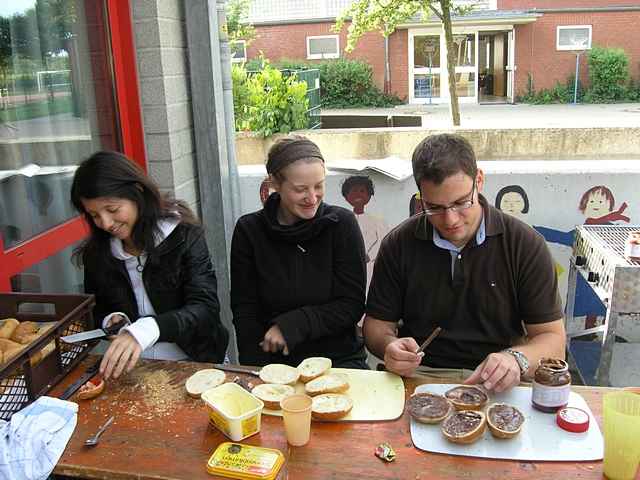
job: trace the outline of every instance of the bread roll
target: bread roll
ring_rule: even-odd
[[[20,323],[15,329],[10,339],[21,344],[27,344],[34,339],[33,335],[38,333],[39,327],[38,323],[34,322],[26,321]]]
[[[299,373],[296,368],[283,364],[269,364],[262,368],[259,375],[261,380],[265,383],[292,385],[298,381]]]
[[[323,357],[311,357],[302,361],[297,368],[300,373],[300,382],[306,383],[316,378],[329,372],[332,366],[332,362],[331,359]]]
[[[353,406],[353,402],[348,396],[340,394],[322,394],[313,398],[312,403],[312,417],[319,420],[336,420],[344,417],[350,412]]]
[[[446,439],[453,443],[466,444],[473,443],[481,437],[486,428],[486,417],[484,413],[480,411],[470,410],[464,410],[462,411],[457,411],[448,416],[442,423],[441,430]]]
[[[447,391],[444,396],[454,405],[455,409],[460,411],[465,410],[481,410],[487,403],[489,399],[488,395],[482,388],[471,385],[460,385]]]
[[[327,375],[323,375],[308,382],[305,386],[305,391],[308,395],[313,396],[330,393],[342,393],[349,389],[349,384],[346,376],[339,374],[329,374]]]
[[[211,388],[217,387],[225,382],[226,376],[223,371],[215,369],[204,369],[198,371],[188,378],[185,384],[185,387],[189,395],[195,398],[199,398],[203,392]]]
[[[450,414],[453,409],[452,403],[443,396],[427,392],[422,393],[414,393],[409,399],[407,408],[411,416],[418,422],[430,424],[439,423]]]
[[[17,319],[13,318],[8,318],[0,321],[0,339],[9,339],[19,324],[20,323]]]
[[[5,339],[0,339],[0,349],[3,353],[3,363],[6,363],[20,353],[24,346],[18,343],[11,340]]]
[[[491,432],[494,437],[502,439],[509,439],[515,437],[521,430],[525,420],[523,413],[515,407],[511,405],[503,403],[494,403],[488,407],[486,415],[487,419],[487,423]]]
[[[102,393],[105,387],[105,383],[103,379],[99,377],[95,377],[84,384],[79,390],[77,396],[78,400],[86,400],[91,399],[96,397]]]
[[[251,393],[262,401],[267,409],[280,410],[280,401],[285,398],[294,394],[295,394],[295,388],[289,385],[273,384],[265,384],[267,383],[258,385],[251,390]]]

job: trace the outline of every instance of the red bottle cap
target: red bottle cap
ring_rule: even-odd
[[[561,408],[557,413],[556,420],[558,425],[563,429],[570,432],[579,433],[587,431],[589,427],[589,415],[584,410],[572,407]]]

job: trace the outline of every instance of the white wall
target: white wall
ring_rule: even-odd
[[[480,162],[480,167],[485,171],[486,179],[483,195],[493,204],[499,189],[509,185],[520,185],[527,194],[529,202],[529,212],[519,217],[530,225],[548,227],[561,232],[567,232],[584,223],[587,217],[577,208],[583,193],[596,185],[604,185],[610,189],[615,198],[614,211],[625,201],[628,205],[623,214],[630,218],[630,223],[615,222],[625,224],[640,224],[640,191],[638,187],[640,176],[640,163],[621,160],[593,161],[546,161],[494,161]],[[373,214],[383,218],[391,228],[409,216],[409,200],[417,190],[412,177],[397,181],[376,172],[367,173],[375,184],[375,194],[365,209],[366,213]],[[246,213],[260,209],[259,187],[266,174],[263,166],[240,166],[242,202],[242,212]],[[559,276],[562,298],[566,298],[568,263],[571,253],[570,247],[549,242],[549,248],[560,267]],[[341,184],[350,174],[329,171],[328,176],[326,202],[351,208],[341,194]],[[631,318],[621,325],[618,334],[632,341],[640,341],[640,322]]]

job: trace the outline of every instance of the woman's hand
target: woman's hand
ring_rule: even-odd
[[[142,349],[140,345],[128,331],[123,331],[115,336],[103,357],[100,367],[100,372],[104,379],[108,379],[112,376],[117,379],[123,372],[127,373],[133,369],[141,355]]]
[[[263,351],[267,352],[276,353],[281,351],[285,355],[289,355],[288,347],[281,331],[278,325],[273,325],[266,333],[262,342],[259,343],[263,350]]]

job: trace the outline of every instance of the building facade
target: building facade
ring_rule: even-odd
[[[632,77],[640,79],[640,34],[633,26],[640,21],[640,4],[630,0],[487,0],[460,2],[475,6],[470,14],[452,19],[457,62],[455,69],[457,92],[461,102],[479,103],[512,102],[532,87],[536,90],[553,87],[557,82],[564,83],[575,73],[577,53],[581,82],[588,82],[587,64],[584,51],[592,46],[623,48],[629,57]],[[347,39],[346,28],[338,34],[332,31],[335,19],[351,2],[347,0],[296,1],[284,0],[254,0],[248,21],[256,28],[257,38],[241,51],[248,60],[263,54],[271,61],[283,59],[301,59],[312,63],[334,58],[362,59],[372,66],[376,85],[403,98],[409,103],[423,104],[446,102],[448,96],[446,62],[446,47],[440,24],[436,19],[415,18],[400,26],[386,41],[378,32],[365,33],[351,54],[344,51]],[[388,67],[385,77],[385,63]]]

